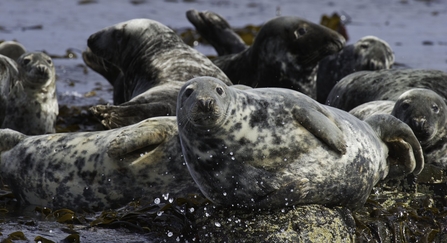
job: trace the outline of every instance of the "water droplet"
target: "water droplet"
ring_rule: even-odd
[[[192,214],[195,210],[194,208],[189,208],[189,210]]]
[[[208,217],[211,215],[209,213],[205,213],[205,216]]]
[[[235,160],[235,157],[231,157],[231,160]]]
[[[233,154],[233,152],[228,153],[232,156]]]
[[[223,196],[226,196],[228,194],[225,192],[223,192]]]
[[[171,203],[175,200],[173,198],[169,198],[169,203]]]
[[[158,213],[157,211],[157,216],[161,216],[164,212],[165,211],[159,211]]]
[[[167,194],[162,194],[162,195],[164,199],[164,200],[168,200],[169,196],[169,193],[165,193]]]
[[[155,204],[159,204],[160,203],[160,199],[159,198],[155,198],[154,201]]]
[[[221,223],[219,222],[215,222],[215,226],[217,227],[221,227]]]
[[[142,153],[141,152],[140,157],[143,157],[145,155]]]
[[[173,236],[173,232],[168,231],[167,234],[168,237],[172,237]]]
[[[210,158],[213,158],[213,155],[209,155]]]

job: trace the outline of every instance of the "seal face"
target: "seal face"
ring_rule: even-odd
[[[374,71],[362,71],[350,74],[338,82],[331,91],[325,104],[348,111],[366,102],[377,100],[397,100],[402,93],[413,88],[423,88],[433,90],[447,100],[447,73],[437,70],[411,69],[385,69]]]
[[[334,85],[344,77],[354,72],[365,70],[372,70],[390,69],[394,63],[394,55],[392,50],[386,41],[380,39],[374,36],[365,36],[359,40],[354,44],[345,46],[340,52],[327,56],[320,61],[318,67],[317,80],[316,84],[317,90],[317,101],[323,103],[326,101],[327,97]]]
[[[177,111],[179,133],[183,153],[191,175],[206,197],[217,204],[243,208],[276,208],[290,205],[315,203],[333,205],[346,205],[353,208],[363,205],[373,185],[387,176],[389,170],[393,177],[400,172],[394,168],[404,168],[401,173],[419,172],[423,162],[419,144],[408,126],[389,115],[385,118],[363,122],[345,112],[321,105],[304,94],[292,90],[274,88],[242,90],[227,86],[215,78],[204,77],[193,79],[186,83],[179,92]],[[389,149],[385,143],[393,141],[408,141],[405,146],[394,146],[404,150],[395,152],[403,159],[389,168],[391,159],[388,155]],[[391,124],[401,124],[396,132],[382,133]]]
[[[326,27],[296,17],[286,16],[275,18],[267,22],[260,30],[255,39],[253,45],[239,53],[221,56],[216,57],[213,61],[220,69],[222,69],[234,84],[242,84],[254,87],[282,87],[297,90],[311,97],[315,98],[315,82],[316,68],[319,62],[323,57],[340,51],[345,43],[345,39],[342,36]],[[212,33],[219,32],[220,28],[225,31],[230,32],[229,28],[220,26],[207,25],[207,31]],[[230,44],[236,41],[235,49],[240,49],[241,44],[234,38],[231,37],[235,35],[224,32],[218,36],[229,36],[233,40]],[[217,40],[214,38],[209,41],[226,49],[229,43]],[[215,22],[212,13],[208,12],[198,16],[201,18],[210,18],[209,22]],[[204,33],[200,29],[198,28],[199,33]],[[210,35],[204,34],[205,39]],[[229,48],[230,50],[225,52],[234,52]],[[221,17],[216,20],[222,19]]]
[[[101,210],[113,207],[120,207],[131,201],[146,197],[152,200],[165,194],[173,196],[185,196],[189,193],[199,193],[198,189],[190,175],[183,160],[177,130],[176,117],[157,117],[123,128],[105,131],[70,133],[58,133],[49,135],[27,136],[9,129],[0,129],[0,136],[2,140],[0,144],[0,174],[5,183],[9,185],[18,200],[23,204],[33,204],[58,208],[62,207],[76,209],[84,208]]]
[[[2,124],[1,128],[10,128],[29,135],[43,134],[56,132],[54,127],[58,112],[58,105],[56,93],[56,75],[54,65],[51,58],[46,54],[39,52],[26,53],[19,57],[17,64],[10,60],[6,60],[4,56],[0,62],[9,69],[15,70],[8,75],[1,75],[7,77],[7,81],[2,84],[1,93],[5,101],[3,111],[3,117],[0,117]]]
[[[178,91],[185,81],[198,76],[211,76],[223,80],[226,84],[231,85],[231,83],[224,73],[205,56],[183,42],[181,38],[172,30],[159,22],[148,19],[133,19],[101,30],[91,35],[88,40],[88,45],[92,53],[98,57],[88,59],[94,62],[104,63],[108,66],[116,67],[111,71],[121,70],[122,75],[113,73],[108,80],[113,80],[115,103],[125,102],[120,106],[103,106],[93,109],[94,113],[104,119],[104,125],[110,124],[109,127],[129,125],[126,121],[130,118],[140,121],[146,118],[157,116],[174,115]],[[131,110],[134,105],[141,106],[138,110]],[[168,97],[163,95],[167,92],[175,94]],[[152,90],[161,86],[165,87]],[[117,120],[113,117],[122,118]]]
[[[446,127],[447,121],[447,107],[443,98],[433,91],[427,89],[415,88],[407,91],[400,95],[397,101],[372,101],[361,105],[351,110],[350,113],[361,119],[366,119],[374,114],[390,114],[394,116],[405,123],[410,127],[420,143],[424,153],[425,163],[434,165],[441,168],[447,168],[447,146],[446,142],[447,131]]]

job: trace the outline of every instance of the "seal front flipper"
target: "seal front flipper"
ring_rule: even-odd
[[[424,158],[422,149],[416,137],[410,127],[406,124],[393,116],[385,114],[378,114],[370,117],[365,120],[375,131],[379,137],[387,146],[389,150],[387,160],[390,168],[389,170],[388,177],[395,177],[411,173],[418,174],[424,169]]]
[[[10,129],[0,129],[0,152],[9,150],[12,148],[25,138],[28,137],[24,134]]]
[[[293,116],[296,121],[316,137],[333,149],[337,151],[342,154],[345,154],[347,145],[342,131],[340,130],[338,126],[323,113],[320,111],[315,109],[309,108],[294,107],[292,111]]]
[[[177,134],[177,126],[175,117],[158,117],[155,119],[148,119],[138,123],[137,127],[133,127],[130,129],[124,129],[108,144],[108,155],[117,158],[146,147],[152,146],[156,147],[176,134]]]

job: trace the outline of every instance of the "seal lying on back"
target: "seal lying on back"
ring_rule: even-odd
[[[152,199],[167,194],[180,196],[199,192],[184,163],[177,131],[176,117],[157,117],[126,127],[107,131],[51,134],[53,135],[27,136],[9,129],[0,129],[0,149],[1,153],[0,162],[0,173],[5,183],[9,185],[18,200],[23,204],[33,204],[58,208],[77,208],[102,209],[122,206],[129,202],[146,196]]]
[[[8,57],[0,55],[0,82],[0,122],[2,128],[10,128],[29,135],[43,134],[55,132],[55,124],[58,113],[58,105],[56,93],[56,75],[54,65],[51,58],[46,54],[39,52],[24,53],[18,58],[17,63]]]
[[[363,104],[350,111],[350,113],[361,119],[366,119],[372,115],[377,114],[391,114],[407,124],[410,127],[420,143],[424,153],[425,163],[434,165],[443,169],[447,169],[447,106],[444,99],[432,90],[415,88],[407,91],[400,95],[397,101],[374,101]]]
[[[182,149],[189,171],[204,195],[216,204],[244,208],[276,208],[290,205],[315,203],[329,205],[344,205],[355,209],[364,204],[372,188],[379,180],[409,173],[419,173],[424,165],[422,151],[416,138],[409,127],[404,123],[389,115],[377,115],[364,122],[343,111],[322,105],[302,93],[287,89],[272,88],[239,90],[228,86],[215,78],[204,77],[191,80],[184,85],[179,94],[177,109],[178,128]]]
[[[122,81],[114,83],[114,96],[121,97],[126,102],[118,106],[95,106],[92,111],[103,119],[103,124],[110,128],[132,124],[149,117],[171,115],[175,115],[176,98],[179,90],[183,83],[192,78],[199,76],[212,76],[223,80],[226,84],[231,85],[231,83],[224,73],[205,56],[184,43],[180,37],[172,30],[166,26],[156,21],[148,19],[133,19],[101,30],[89,37],[88,45],[93,53],[108,63],[117,67],[123,73]]]
[[[348,111],[366,102],[377,100],[397,100],[402,93],[413,88],[424,88],[432,90],[439,94],[445,99],[447,99],[447,73],[438,70],[404,69],[387,69],[375,71],[362,71],[351,74],[347,76],[338,82],[331,91],[325,104]]]
[[[333,30],[297,17],[290,17],[284,16],[275,18],[265,23],[257,35],[252,46],[238,53],[216,57],[213,61],[217,66],[223,70],[234,84],[242,84],[254,87],[282,87],[297,90],[311,97],[316,98],[316,82],[315,77],[317,64],[323,57],[336,53],[342,49],[345,43],[345,39]],[[191,9],[187,14],[188,19],[195,25],[198,32],[209,42],[220,52],[227,53],[242,49],[243,43],[238,42],[234,32],[230,32],[229,26],[223,18],[212,12],[200,12]],[[227,51],[219,51],[221,48]],[[213,35],[208,33],[218,33]]]
[[[323,58],[319,63],[318,68],[316,85],[317,93],[317,101],[321,103],[325,102],[329,93],[336,83],[344,77],[354,72],[365,70],[372,70],[390,69],[394,63],[394,55],[391,48],[388,43],[374,36],[367,36],[362,38],[354,44],[345,46],[340,52]]]

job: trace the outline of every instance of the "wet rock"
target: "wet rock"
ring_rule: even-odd
[[[306,205],[294,208],[284,209],[277,211],[263,211],[247,212],[236,210],[229,210],[210,206],[197,210],[196,224],[198,238],[203,242],[354,242],[355,226],[355,222],[351,212],[347,209],[339,207],[332,209],[319,205]]]

